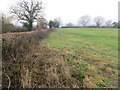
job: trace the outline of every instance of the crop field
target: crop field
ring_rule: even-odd
[[[85,87],[92,88],[110,87],[114,88],[118,87],[118,29],[98,28],[61,28],[54,31],[51,34],[48,38],[42,41],[43,44],[46,44],[58,50],[60,50],[66,53],[66,54],[64,57],[70,68],[74,69],[75,73],[77,73],[75,77],[79,77],[80,75],[84,75],[83,83]]]

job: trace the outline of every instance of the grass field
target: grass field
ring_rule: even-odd
[[[63,28],[55,30],[52,34],[51,34],[49,38],[43,41],[42,42],[42,43],[47,44],[56,49],[61,50],[67,53],[68,51],[69,53],[70,54],[66,55],[66,60],[70,67],[76,71],[79,78],[79,73],[81,73],[85,75],[84,82],[83,84],[88,87],[90,88],[109,87],[117,87],[118,73],[118,69],[117,71],[118,65],[118,30],[116,29],[110,29],[100,28],[102,29],[95,28],[97,29],[91,28]]]

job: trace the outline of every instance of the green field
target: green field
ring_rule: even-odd
[[[68,50],[71,54],[71,57],[67,58],[66,59],[66,60],[69,65],[70,66],[75,69],[78,74],[79,72],[77,71],[79,71],[85,75],[84,81],[84,85],[88,87],[93,87],[91,88],[100,87],[117,87],[118,73],[118,69],[117,71],[118,65],[118,30],[116,29],[110,29],[100,28],[102,29],[96,28],[63,28],[53,31],[49,38],[43,41],[42,42],[42,43],[47,44],[56,49],[68,52]],[[72,56],[72,55],[75,57],[74,59]]]

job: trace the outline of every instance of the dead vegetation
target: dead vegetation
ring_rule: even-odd
[[[3,35],[3,65],[5,73],[3,72],[2,76],[3,81],[2,86],[4,88],[8,88],[9,84],[9,81],[5,74],[6,74],[9,76],[10,80],[10,88],[83,88],[83,83],[82,81],[84,77],[83,76],[76,78],[76,76],[74,75],[80,76],[72,70],[71,69],[66,62],[64,55],[65,54],[63,51],[59,51],[54,49],[49,46],[47,46],[40,44],[40,41],[44,39],[49,36],[50,32],[51,31],[46,31],[38,32],[40,31],[36,31],[31,33],[13,34],[7,34]],[[70,54],[69,52],[71,51],[67,50],[68,54]]]

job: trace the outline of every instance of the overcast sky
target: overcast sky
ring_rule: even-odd
[[[49,20],[53,19],[57,17],[61,17],[63,25],[64,24],[71,22],[75,24],[77,24],[79,18],[84,15],[89,15],[93,18],[92,19],[97,16],[102,16],[106,18],[106,20],[109,20],[110,19],[114,21],[117,21],[118,17],[118,1],[120,0],[41,0],[44,2],[45,6],[45,16],[47,20]],[[0,11],[8,12],[11,5],[16,4],[14,3],[21,0],[2,0],[0,4]]]

